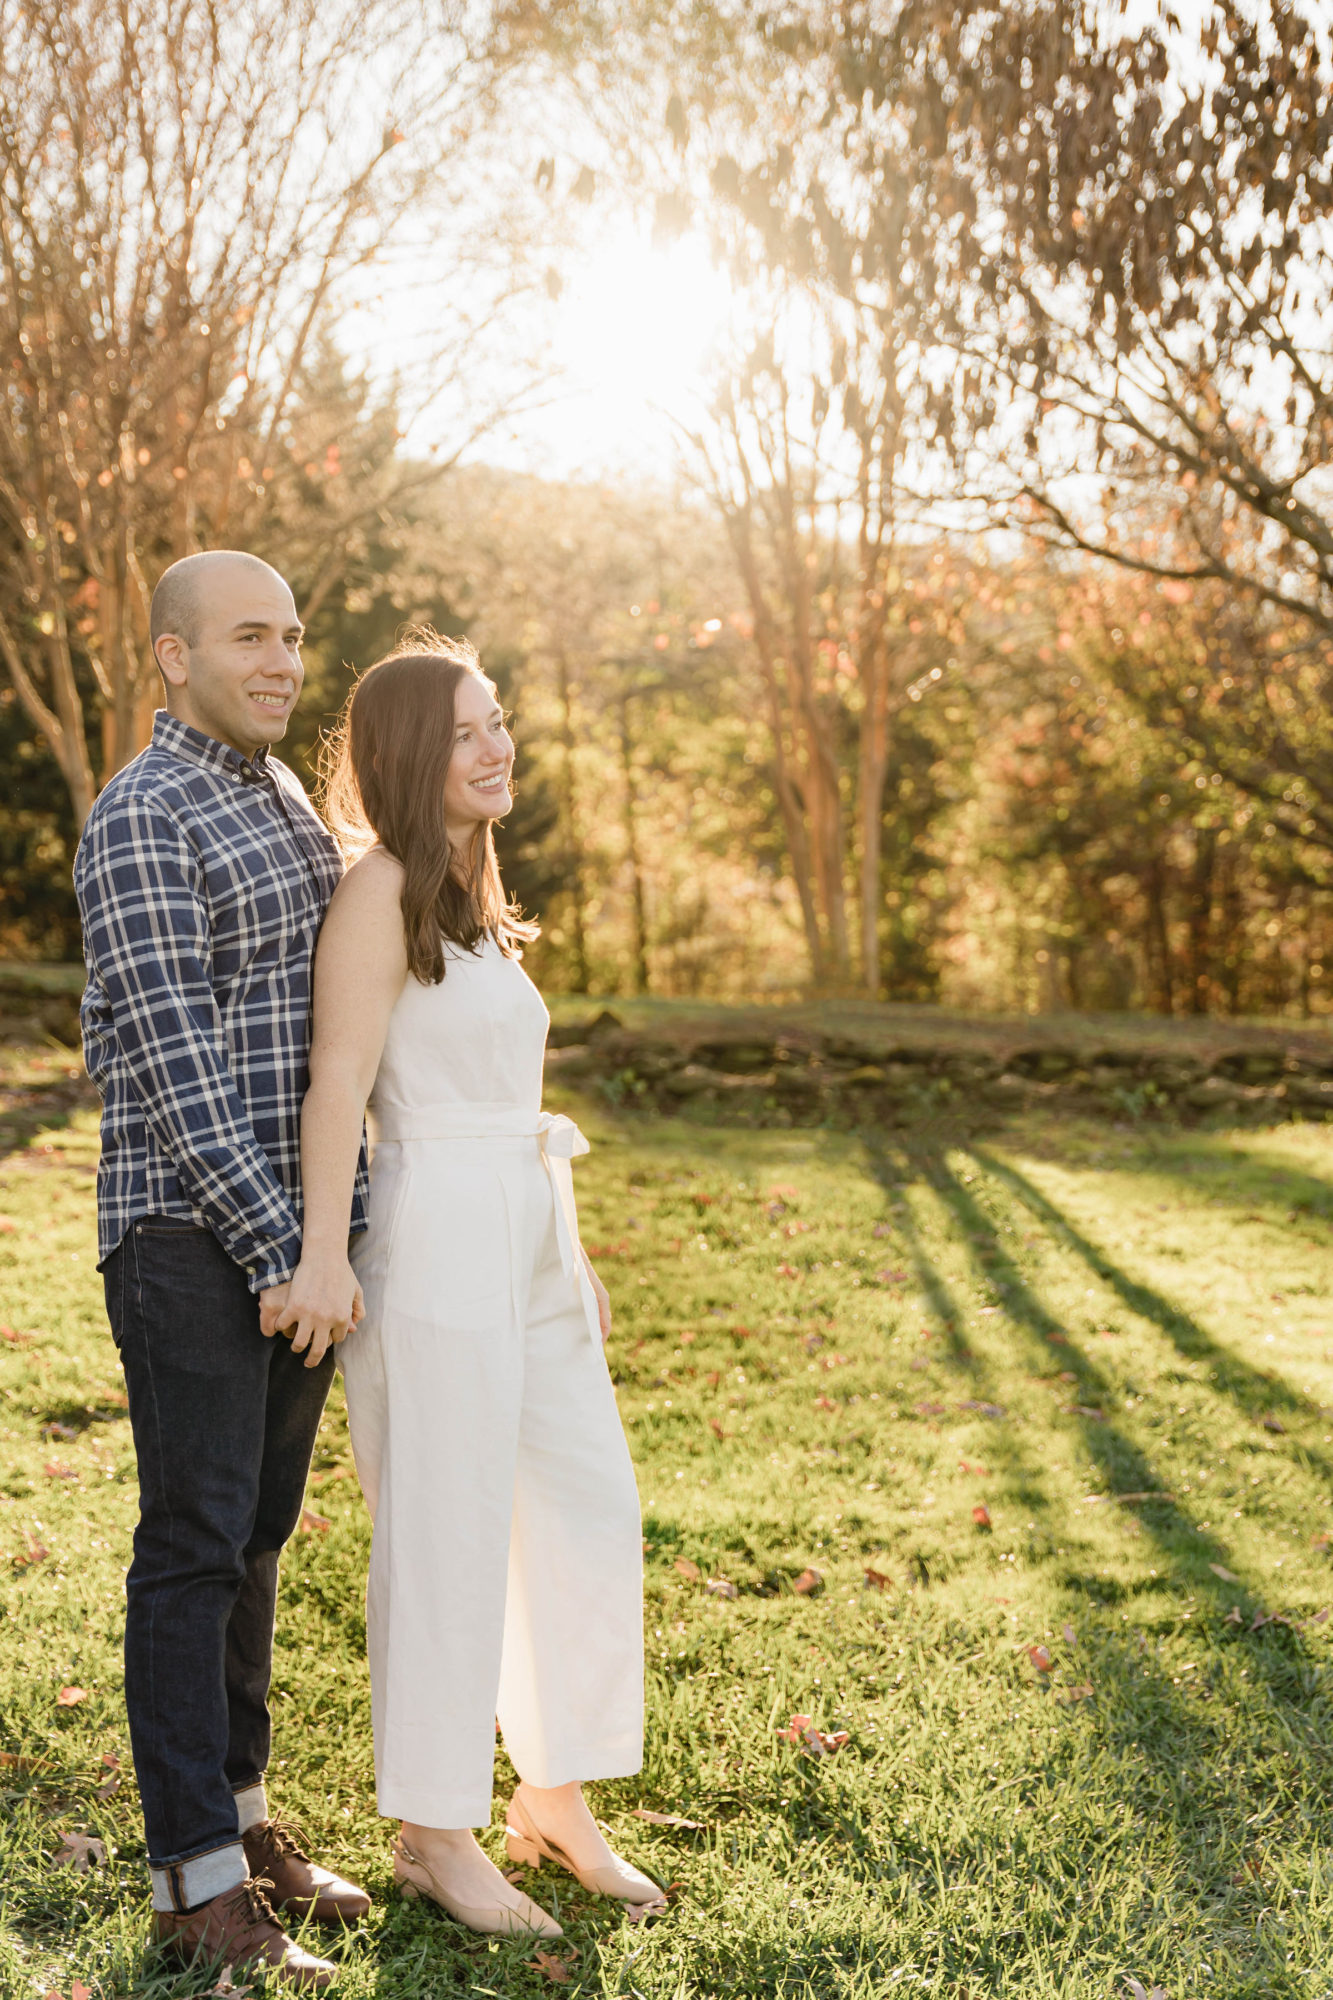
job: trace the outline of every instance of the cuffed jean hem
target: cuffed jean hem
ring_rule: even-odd
[[[260,1779],[235,1790],[233,1794],[237,1811],[238,1829],[242,1835],[255,1825],[266,1822],[270,1817],[264,1780]]]
[[[152,1903],[154,1911],[180,1913],[193,1909],[246,1882],[249,1877],[249,1868],[243,1846],[238,1842],[230,1842],[224,1846],[173,1864],[151,1865]]]

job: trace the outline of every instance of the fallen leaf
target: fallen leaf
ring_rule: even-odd
[[[704,1830],[704,1823],[673,1814],[660,1813],[649,1809],[638,1808],[632,1809],[633,1815],[650,1824],[670,1827],[681,1830]]]
[[[1242,1580],[1234,1573],[1224,1566],[1217,1563],[1209,1563],[1208,1568],[1222,1580],[1233,1583],[1238,1583]]]
[[[522,1868],[514,1868],[504,1871],[504,1879],[513,1886],[520,1887],[526,1878],[526,1871]]]
[[[56,1704],[63,1707],[71,1707],[81,1703],[88,1698],[88,1690],[76,1685],[68,1685],[60,1688],[56,1697]]]
[[[889,1237],[892,1233],[892,1225],[887,1222],[880,1222],[875,1225],[872,1232],[873,1237],[877,1239]]]
[[[706,1583],[706,1593],[732,1601],[738,1597],[738,1589],[736,1585],[727,1579],[719,1577],[710,1579]]]
[[[41,1435],[46,1438],[56,1438],[67,1441],[77,1438],[79,1434],[77,1427],[62,1422],[55,1421],[45,1424],[42,1428]]]
[[[992,1525],[990,1513],[987,1506],[983,1504],[977,1504],[971,1509],[972,1519],[976,1525],[985,1529],[990,1529]]]
[[[709,1427],[719,1442],[726,1441],[727,1435],[719,1421],[715,1418],[709,1420]]]
[[[250,1995],[253,1989],[248,1985],[238,1986],[233,1982],[231,1965],[225,1965],[217,1985],[202,1996],[202,2000],[244,2000],[244,1996]]]
[[[1314,1614],[1310,1622],[1315,1623],[1322,1623],[1327,1621],[1330,1615],[1329,1607],[1325,1607]]]
[[[945,1406],[936,1402],[927,1401],[918,1403],[915,1407],[917,1414],[925,1416],[937,1416],[945,1413]]]
[[[525,1962],[529,1968],[539,1971],[548,1980],[554,1983],[568,1983],[573,1977],[574,1967],[572,1962],[545,1951],[538,1951],[534,1960]]]
[[[694,1344],[698,1336],[695,1330],[684,1330],[677,1335],[679,1342],[683,1345],[687,1345]]]
[[[808,1715],[794,1714],[786,1728],[777,1731],[781,1740],[801,1746],[805,1754],[817,1757],[833,1755],[850,1741],[850,1733],[845,1730],[828,1733],[819,1730]]]
[[[1059,1692],[1059,1699],[1071,1703],[1093,1698],[1094,1690],[1091,1683],[1072,1684]]]
[[[41,1543],[31,1531],[25,1531],[25,1538],[27,1546],[25,1552],[17,1555],[12,1559],[13,1566],[19,1569],[42,1562],[48,1558],[49,1552],[45,1545]]]
[[[87,1873],[91,1865],[105,1863],[106,1853],[104,1842],[99,1839],[76,1833],[62,1835],[62,1845],[52,1857],[52,1866],[57,1867],[71,1866],[77,1874]]]
[[[1239,1624],[1243,1623],[1243,1614],[1238,1606],[1233,1606],[1227,1614],[1224,1622]]]
[[[18,1347],[25,1347],[31,1345],[33,1337],[30,1333],[22,1332],[8,1325],[2,1325],[0,1329],[0,1338],[10,1345]]]
[[[812,1567],[806,1567],[794,1581],[792,1587],[795,1594],[806,1596],[815,1594],[822,1589],[824,1580],[821,1573]]]
[[[674,1569],[682,1576],[693,1583],[701,1580],[702,1573],[697,1565],[688,1558],[676,1558],[673,1563]]]
[[[1286,1435],[1286,1426],[1273,1415],[1265,1415],[1261,1421],[1261,1425],[1266,1431],[1280,1435]]]
[[[1071,1624],[1066,1622],[1062,1629],[1064,1638],[1067,1644],[1074,1646],[1078,1643],[1075,1631]]]
[[[328,1532],[331,1526],[331,1520],[308,1508],[303,1508],[299,1523],[299,1531],[303,1534],[319,1533],[324,1534]]]
[[[826,1394],[822,1394],[814,1399],[814,1407],[830,1412],[836,1411],[839,1406],[835,1401]]]
[[[908,1273],[900,1269],[882,1269],[875,1274],[876,1280],[884,1285],[895,1285],[908,1283]]]
[[[1071,1404],[1062,1407],[1064,1413],[1077,1415],[1089,1421],[1105,1422],[1105,1413],[1098,1407],[1078,1404]]]
[[[104,1754],[101,1761],[103,1768],[110,1772],[105,1781],[95,1789],[95,1796],[100,1799],[108,1798],[121,1784],[120,1763],[118,1756],[111,1754]]]
[[[1043,1674],[1051,1671],[1053,1664],[1052,1656],[1046,1646],[1042,1644],[1034,1644],[1028,1646],[1026,1650],[1036,1671]]]
[[[43,1468],[44,1476],[61,1480],[77,1479],[78,1474],[75,1469],[56,1461],[46,1462]]]
[[[800,1271],[786,1262],[781,1262],[777,1268],[777,1275],[790,1279],[798,1279],[801,1275]]]
[[[891,1581],[890,1577],[873,1568],[867,1567],[864,1572],[866,1586],[881,1591],[891,1587]]]
[[[1006,1410],[1001,1406],[987,1401],[969,1400],[958,1404],[959,1411],[979,1413],[989,1418],[1003,1418]]]
[[[666,1896],[661,1896],[649,1902],[637,1905],[627,1904],[623,1906],[626,1920],[632,1924],[646,1923],[658,1916],[665,1914],[669,1907]]]
[[[803,1336],[802,1343],[806,1352],[813,1355],[826,1344],[824,1336],[816,1331]]]

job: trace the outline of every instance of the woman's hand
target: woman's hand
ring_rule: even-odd
[[[365,1314],[362,1290],[345,1254],[324,1257],[304,1254],[288,1287],[286,1302],[273,1318],[273,1331],[290,1334],[293,1351],[306,1354],[306,1368],[318,1367],[330,1345],[340,1343]]]
[[[612,1311],[609,1295],[604,1285],[598,1276],[586,1253],[580,1245],[580,1253],[596,1299],[601,1337],[604,1346],[607,1342],[612,1327]]]

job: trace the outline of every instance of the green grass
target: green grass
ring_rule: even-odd
[[[1333,1175],[1327,1127],[1184,1135],[1031,1121],[985,1143],[641,1123],[572,1104],[595,1146],[577,1173],[583,1223],[617,1303],[613,1359],[645,1504],[650,1731],[642,1777],[598,1788],[594,1805],[627,1853],[674,1887],[669,1916],[646,1932],[547,1868],[528,1885],[566,1923],[573,1979],[550,1986],[521,1945],[483,1941],[391,1893],[388,1828],[374,1816],[361,1602],[368,1536],[336,1395],[320,1443],[310,1498],[331,1529],[296,1539],[287,1557],[278,1636],[274,1797],[311,1831],[323,1856],[365,1878],[379,1900],[367,1927],[340,1947],[344,1995],[794,1996],[1109,1996],[1143,1985],[1228,2000],[1333,1994],[1333,1857],[1328,1808],[1333,1712],[1333,1575],[1321,1534],[1333,1525]],[[4,1797],[0,1994],[143,1996],[202,1990],[146,1955],[143,1851],[120,1698],[121,1585],[134,1513],[133,1453],[93,1261],[93,1123],[78,1110],[0,1165],[0,1319],[19,1337],[4,1340],[0,1784]],[[49,1864],[65,1831],[101,1837],[107,1864],[80,1876]],[[780,1738],[794,1711],[851,1740],[821,1759]],[[701,1831],[646,1825],[635,1807],[688,1816]],[[107,1754],[120,1757],[126,1781],[102,1798]],[[807,1566],[824,1577],[815,1596],[792,1589]]]

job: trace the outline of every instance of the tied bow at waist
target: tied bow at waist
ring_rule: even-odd
[[[405,1143],[451,1141],[474,1142],[535,1139],[554,1192],[557,1241],[563,1272],[578,1291],[594,1338],[600,1344],[601,1334],[596,1299],[581,1257],[571,1161],[590,1152],[589,1142],[574,1121],[564,1114],[518,1110],[511,1106],[434,1106],[414,1107],[387,1106],[371,1108],[370,1116],[378,1143]]]

